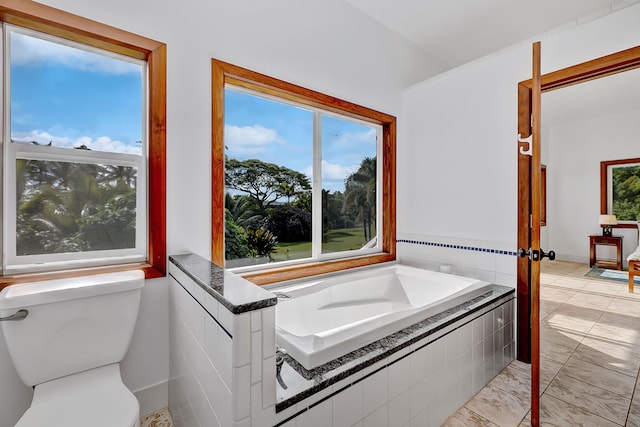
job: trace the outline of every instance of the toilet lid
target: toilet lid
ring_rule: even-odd
[[[41,401],[34,399],[31,406],[17,423],[15,427],[31,427],[54,426],[77,427],[131,427],[136,424],[139,414],[139,405],[134,395],[121,383],[108,382],[103,384],[94,384],[79,390],[63,390]]]

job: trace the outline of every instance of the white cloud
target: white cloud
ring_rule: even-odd
[[[47,132],[42,132],[36,130],[29,132],[16,132],[11,135],[11,139],[16,142],[27,143],[37,142],[38,144],[45,145],[51,143],[53,147],[68,148],[75,148],[84,145],[94,151],[134,154],[141,154],[141,149],[139,146],[131,145],[118,140],[114,140],[106,136],[102,136],[95,139],[85,136],[74,139],[66,137],[61,137],[52,135]]]
[[[104,56],[37,38],[16,33],[12,33],[12,44],[11,57],[13,65],[38,65],[50,63],[61,64],[71,68],[83,71],[90,71],[121,75],[131,73],[141,73],[141,66],[132,63]]]
[[[281,142],[276,130],[263,127],[259,125],[241,127],[232,125],[225,125],[224,134],[225,145],[230,153],[241,154],[255,154],[264,153],[269,145],[279,142]]]
[[[342,183],[349,175],[358,170],[359,166],[357,165],[345,166],[337,164],[327,162],[326,160],[322,160],[322,177],[324,182],[338,182]],[[303,173],[311,179],[312,179],[312,165],[304,169]]]

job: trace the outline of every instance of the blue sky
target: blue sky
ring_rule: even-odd
[[[225,143],[227,155],[240,160],[255,158],[302,172],[311,178],[313,123],[313,113],[308,110],[230,89],[225,91]],[[322,124],[323,188],[333,191],[344,191],[344,179],[351,173],[357,170],[364,157],[374,157],[376,153],[376,133],[375,128],[344,119],[328,115],[322,115]]]
[[[11,98],[11,134],[13,140],[24,142],[34,141],[45,144],[52,141],[54,146],[65,147],[76,147],[83,144],[94,150],[115,152],[140,153],[139,142],[142,138],[142,66],[14,32],[11,36],[10,94]]]
[[[11,98],[11,136],[14,141],[29,143],[34,141],[61,147],[76,147],[84,144],[93,150],[140,154],[139,142],[142,138],[142,102],[143,70],[141,65],[109,57],[18,33],[12,31],[11,44],[10,94]],[[305,109],[228,89],[225,98],[225,143],[228,155],[241,160],[255,158],[302,172],[311,178],[313,121],[313,113]],[[364,157],[373,157],[376,153],[376,137],[375,128],[332,116],[322,115],[323,188],[335,191],[344,189],[344,179],[356,170]]]

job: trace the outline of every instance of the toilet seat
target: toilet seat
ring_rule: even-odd
[[[118,364],[113,364],[50,381],[36,386],[31,406],[17,423],[15,427],[38,427],[47,426],[84,427],[88,426],[97,427],[134,427],[139,425],[139,404],[135,397],[121,381],[120,372]]]

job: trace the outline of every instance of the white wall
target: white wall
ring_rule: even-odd
[[[602,234],[602,230],[598,225],[598,216],[600,212],[600,162],[606,160],[626,159],[638,156],[637,120],[640,114],[640,108],[623,112],[616,112],[548,125],[545,134],[548,147],[547,173],[548,191],[547,199],[548,219],[546,247],[553,248],[560,259],[587,263],[589,259],[589,234]],[[623,260],[638,246],[637,229],[615,229],[613,235],[623,235]],[[598,257],[615,259],[615,250],[598,246]],[[546,98],[543,94],[543,106]]]
[[[405,91],[403,98],[403,114],[399,127],[398,170],[403,172],[398,175],[398,238],[428,241],[455,241],[456,245],[479,244],[484,248],[516,251],[517,238],[517,83],[531,77],[531,42],[527,41],[425,81]],[[640,18],[640,5],[635,5],[584,23],[574,23],[535,39],[542,41],[542,72],[548,72],[638,45],[640,41],[637,23]],[[417,245],[399,244],[399,257],[416,262],[421,253]],[[511,256],[510,267],[501,271],[503,264],[495,261],[495,269],[505,278],[510,277],[515,285],[515,256]],[[438,257],[448,248],[433,248],[427,255]],[[468,251],[458,250],[461,255]]]
[[[341,0],[329,0],[321,2],[302,2],[294,0],[254,1],[211,0],[207,1],[131,0],[43,0],[46,4],[167,43],[168,68],[167,83],[167,238],[169,254],[195,252],[206,257],[210,254],[210,172],[211,132],[210,61],[213,57],[391,114],[400,115],[401,89],[441,70],[426,54]],[[168,280],[160,279],[148,282],[144,291],[138,325],[129,354],[123,364],[124,382],[134,390],[143,389],[168,380]],[[0,348],[0,425],[13,425],[29,403],[31,391],[20,383],[4,351],[3,343]]]

